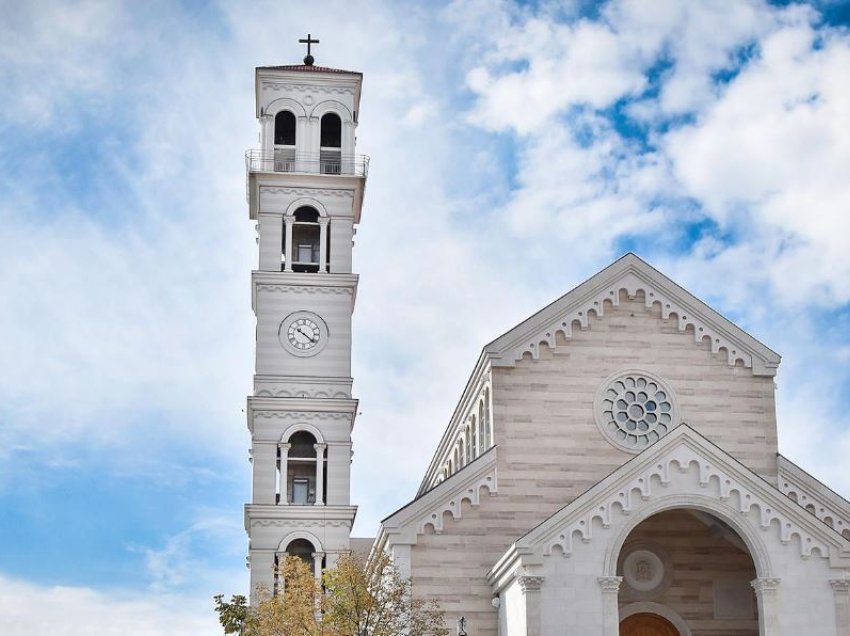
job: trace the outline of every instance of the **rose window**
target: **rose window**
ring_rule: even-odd
[[[620,374],[608,380],[597,395],[596,416],[597,424],[609,440],[621,448],[631,451],[639,451],[653,443],[666,434],[674,425],[675,404],[671,391],[663,382],[642,372]]]

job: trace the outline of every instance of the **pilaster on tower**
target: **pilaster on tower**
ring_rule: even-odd
[[[253,494],[244,511],[250,545],[251,593],[261,586],[276,589],[275,565],[286,552],[306,559],[318,574],[349,549],[349,535],[357,509],[350,502],[351,433],[358,405],[351,395],[351,321],[359,278],[351,271],[354,228],[360,220],[369,159],[354,152],[362,78],[360,73],[302,64],[256,68],[256,114],[259,124],[259,147],[246,152],[249,219],[256,221],[259,238],[258,268],[252,273],[252,304],[257,320],[256,360],[253,395],[248,397],[248,427],[252,437]]]

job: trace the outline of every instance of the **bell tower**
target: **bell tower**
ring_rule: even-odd
[[[351,393],[351,323],[359,277],[352,272],[353,235],[360,219],[369,159],[355,153],[355,138],[363,74],[314,65],[309,49],[302,65],[257,67],[255,77],[256,113],[259,123],[259,148],[246,152],[249,219],[256,222],[259,249],[258,268],[251,274],[252,304],[256,317],[256,359],[253,394],[247,398],[247,424],[251,434],[252,498],[245,508],[245,523],[248,536],[251,595],[262,585],[270,591],[277,589],[276,564],[287,553],[308,560],[318,576],[349,548],[350,531],[357,510],[350,502],[351,433],[358,405]],[[307,45],[318,43],[308,35]]]

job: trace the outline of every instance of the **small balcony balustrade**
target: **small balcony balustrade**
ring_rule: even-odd
[[[272,151],[253,149],[246,151],[246,169],[248,174],[255,173],[290,173],[313,174],[342,175],[364,177],[368,176],[369,157],[365,155],[344,155],[337,151],[325,150],[315,154],[296,153],[294,149],[282,148],[277,148]]]

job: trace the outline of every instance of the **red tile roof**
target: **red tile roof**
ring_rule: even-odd
[[[269,70],[292,71],[312,72],[363,75],[359,72],[320,66],[299,64],[297,65],[269,66],[264,66],[258,67],[258,69]]]

